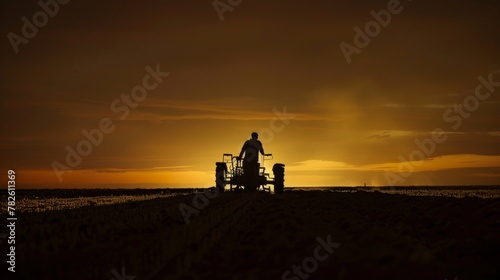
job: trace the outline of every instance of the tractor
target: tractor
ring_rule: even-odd
[[[266,173],[266,169],[264,166],[264,161],[267,160],[272,159],[272,154],[266,154],[262,156],[262,167],[258,162],[256,172],[247,172],[245,175],[244,160],[241,158],[232,154],[223,154],[223,158],[221,162],[216,162],[216,170],[215,174],[216,178],[216,187],[219,192],[223,192],[226,190],[226,186],[229,185],[229,191],[264,191],[271,192],[271,188],[267,185],[274,185],[274,193],[282,193],[284,189],[284,175],[285,165],[280,163],[274,164],[272,169],[274,177],[271,177],[269,173]]]

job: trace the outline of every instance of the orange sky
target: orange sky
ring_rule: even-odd
[[[206,187],[214,185],[214,162],[219,161],[224,153],[237,153],[252,131],[258,131],[266,153],[274,153],[274,159],[265,165],[269,168],[276,162],[286,163],[286,186],[391,185],[500,184],[500,69],[499,4],[495,1],[401,1],[402,12],[392,15],[389,24],[347,60],[339,46],[342,42],[355,46],[355,26],[362,28],[374,18],[369,12],[387,9],[388,1],[246,1],[224,13],[222,23],[211,1],[113,1],[72,1],[62,6],[27,42],[14,47],[9,40],[11,32],[22,36],[23,16],[30,20],[41,8],[36,1],[1,2],[0,78],[1,125],[0,146],[2,157],[0,173],[6,174],[8,169],[16,169],[18,187],[66,188],[71,187]],[[67,147],[76,150],[79,143],[87,139],[83,132],[99,130],[101,119],[109,119],[109,133],[102,133],[102,140],[74,166],[67,162]],[[142,100],[126,104],[121,95],[139,94],[136,86],[150,87]],[[54,172],[54,165],[68,167],[72,172]],[[151,73],[157,69],[170,74],[154,78]],[[439,129],[438,142],[432,139],[434,129]]]

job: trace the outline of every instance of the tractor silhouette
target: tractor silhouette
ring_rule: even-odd
[[[262,156],[262,166],[258,165],[258,172],[254,173],[245,174],[243,164],[244,159],[241,158],[232,154],[223,154],[223,158],[221,162],[216,162],[216,170],[215,174],[216,178],[216,187],[219,192],[223,192],[226,190],[226,186],[229,185],[229,191],[256,191],[258,190],[271,192],[271,188],[267,185],[274,185],[274,193],[282,193],[284,189],[284,177],[285,165],[280,163],[273,164],[273,176],[272,178],[263,165],[265,160],[272,159],[272,154],[267,154]]]

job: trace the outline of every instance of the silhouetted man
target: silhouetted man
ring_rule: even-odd
[[[258,139],[258,135],[255,131],[251,135],[252,138],[246,141],[243,146],[239,155],[240,159],[245,153],[243,164],[243,168],[245,176],[252,176],[246,178],[254,178],[258,176],[259,167],[258,160],[258,156],[259,152],[265,156],[262,144]]]

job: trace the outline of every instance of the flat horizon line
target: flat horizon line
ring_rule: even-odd
[[[354,189],[393,189],[416,188],[500,188],[500,185],[415,185],[393,186],[382,186],[358,185],[356,186],[288,186],[290,187],[285,186],[285,189]],[[53,188],[39,187],[41,188],[33,187],[24,188],[22,187],[17,187],[16,190],[186,190],[207,189],[214,188],[214,186],[208,187],[128,187],[118,186],[116,187],[88,187],[66,188]]]

